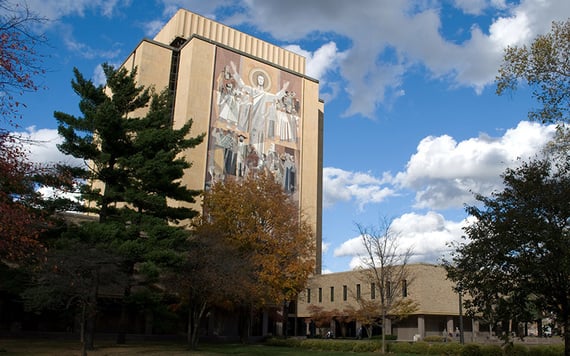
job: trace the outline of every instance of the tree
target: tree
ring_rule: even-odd
[[[0,117],[11,126],[16,124],[15,119],[20,117],[19,108],[26,105],[18,97],[26,92],[35,91],[39,88],[35,80],[37,76],[41,75],[46,71],[40,66],[42,57],[37,48],[46,42],[44,35],[34,33],[34,29],[39,28],[47,19],[31,12],[26,5],[16,4],[6,0],[0,0],[0,92],[4,93],[0,97]]]
[[[57,189],[62,192],[70,192],[75,189],[72,177],[73,168],[56,165],[36,164],[29,162],[27,152],[23,147],[21,139],[5,131],[0,131],[0,261],[20,262],[24,259],[39,254],[44,248],[39,236],[54,224],[55,213],[64,210],[75,210],[75,204],[67,198],[57,196],[49,197],[42,196],[38,188],[47,186]]]
[[[533,120],[537,120],[541,122],[568,122],[570,110],[570,63],[568,59],[570,55],[570,20],[563,22],[553,22],[551,31],[547,34],[538,36],[529,47],[525,46],[511,46],[506,48],[497,79],[497,91],[499,95],[517,88],[521,79],[527,83],[533,90],[533,95],[543,107],[529,112],[529,117]]]
[[[471,309],[489,316],[496,312],[498,318],[520,319],[532,317],[533,309],[553,314],[564,327],[565,355],[570,355],[570,213],[570,162],[566,160],[553,160],[545,158],[523,162],[519,168],[508,168],[502,176],[505,187],[503,191],[495,192],[489,197],[476,195],[482,207],[468,206],[466,211],[477,219],[465,229],[467,240],[457,246],[451,260],[445,263],[449,278],[457,283],[472,298]]]
[[[323,336],[323,328],[330,328],[332,320],[334,316],[339,314],[339,312],[335,310],[330,310],[328,311],[324,309],[324,307],[312,304],[308,306],[309,315],[310,315],[311,322],[314,326],[315,330],[318,329],[318,335]],[[310,336],[315,336],[314,334]]]
[[[241,266],[232,277],[240,281],[243,291],[247,291],[233,300],[242,306],[243,315],[250,315],[249,311],[254,308],[272,305],[283,305],[285,310],[289,301],[294,301],[299,292],[304,289],[309,275],[314,272],[315,265],[314,256],[314,235],[311,227],[304,219],[298,207],[298,203],[292,200],[269,173],[261,172],[256,175],[251,174],[241,181],[220,182],[213,185],[211,190],[204,194],[204,215],[197,229],[206,229],[222,236],[226,244],[233,246],[237,250],[236,255]],[[288,316],[284,309],[284,324]],[[248,328],[245,323],[242,327],[243,332]]]
[[[120,259],[109,251],[101,250],[91,238],[95,234],[85,234],[86,229],[79,229],[73,227],[61,237],[56,239],[45,255],[44,259],[31,267],[33,279],[30,287],[25,290],[22,295],[26,309],[33,311],[38,311],[46,309],[57,310],[71,310],[80,316],[80,336],[82,348],[82,355],[86,355],[88,349],[93,349],[94,335],[94,322],[97,312],[98,298],[100,290],[106,291],[115,290],[124,284],[125,277],[120,267]]]
[[[247,295],[247,291],[239,277],[242,273],[243,265],[239,259],[239,255],[234,247],[226,243],[217,231],[208,230],[206,226],[202,226],[193,232],[193,236],[188,242],[188,247],[184,261],[166,273],[161,280],[166,289],[177,296],[179,300],[175,309],[188,308],[186,338],[188,345],[191,349],[197,349],[200,335],[199,331],[201,322],[208,311],[214,308],[218,308],[223,310],[232,308],[228,304],[228,300],[233,300],[238,295]]]
[[[413,276],[407,267],[413,252],[412,247],[406,248],[402,247],[399,234],[393,228],[390,222],[384,219],[379,226],[369,226],[357,225],[367,255],[360,257],[363,265],[361,270],[364,278],[374,285],[373,292],[377,291],[378,295],[370,299],[379,299],[367,306],[365,299],[360,298],[361,308],[369,311],[375,303],[381,316],[382,326],[382,353],[386,352],[385,344],[386,322],[390,316],[396,316],[403,317],[402,312],[409,314],[414,311],[417,307],[413,301],[407,299],[407,289],[413,281]]]
[[[122,344],[125,340],[127,316],[127,305],[133,285],[154,283],[164,268],[179,264],[184,259],[184,251],[189,234],[182,222],[191,220],[199,213],[190,207],[200,192],[189,189],[180,182],[186,170],[192,166],[181,153],[194,147],[202,142],[204,134],[189,138],[192,119],[179,129],[172,128],[171,108],[172,104],[170,96],[166,90],[158,94],[151,89],[136,85],[136,69],[129,72],[124,68],[116,69],[106,63],[102,65],[107,80],[105,86],[97,86],[87,79],[76,69],[72,87],[80,98],[79,107],[84,117],[78,117],[60,112],[53,113],[59,124],[58,130],[65,140],[59,147],[62,152],[89,162],[87,177],[88,184],[83,187],[82,196],[89,204],[89,210],[99,216],[98,224],[108,225],[107,233],[97,237],[109,249],[122,255],[124,270],[130,278],[124,287],[123,306],[118,342]]]
[[[37,90],[36,77],[44,72],[41,66],[41,55],[36,51],[39,45],[45,43],[45,38],[41,35],[37,35],[32,31],[46,20],[31,12],[27,7],[4,0],[0,0],[0,93],[0,123],[7,124],[7,128],[0,127],[0,259],[14,261],[38,252],[42,247],[38,239],[39,234],[48,226],[45,213],[38,207],[44,203],[36,188],[38,183],[43,184],[57,179],[57,167],[42,166],[30,163],[22,139],[8,132],[8,128],[17,126],[16,118],[20,117],[19,108],[25,105],[18,97],[27,92]]]

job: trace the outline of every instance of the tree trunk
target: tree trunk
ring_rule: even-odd
[[[387,308],[383,308],[382,317],[382,344],[381,353],[384,354],[386,353],[386,342],[385,338],[386,330],[385,326],[386,324],[386,318],[387,320],[385,309]]]
[[[564,356],[570,356],[570,320],[567,316],[564,321]]]
[[[238,323],[239,327],[240,341],[244,344],[248,342],[249,338],[249,330],[251,314],[251,307],[247,306],[241,306],[240,308],[239,319]]]
[[[123,298],[121,304],[121,311],[119,325],[119,331],[117,337],[117,344],[126,344],[126,336],[128,329],[128,300],[131,294],[131,279],[134,274],[134,263],[129,263],[127,270],[128,279],[127,284],[124,290]]]
[[[80,320],[80,335],[81,351],[81,355],[83,356],[87,356],[87,348],[85,336],[86,316],[86,304],[84,303],[83,302]]]
[[[195,310],[193,307],[189,307],[188,322],[187,341],[190,348],[193,350],[197,348],[199,339],[198,335],[199,327],[200,323],[205,311],[207,306],[207,302],[202,302]]]
[[[94,350],[94,345],[95,323],[95,317],[94,313],[88,312],[87,315],[86,322],[85,343],[87,350]]]

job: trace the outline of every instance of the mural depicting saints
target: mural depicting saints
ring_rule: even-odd
[[[299,89],[300,85],[294,76],[270,67],[258,64],[247,58],[241,58],[223,49],[218,49],[218,61],[219,75],[215,80],[210,134],[209,139],[208,163],[206,187],[217,181],[223,181],[231,177],[237,178],[261,171],[270,172],[289,194],[297,193],[299,148],[300,101],[295,90],[289,90],[290,82],[285,79],[290,78],[294,88]],[[282,86],[272,91],[272,80],[281,80]],[[240,69],[247,76],[242,78]],[[240,68],[238,68],[236,59],[239,59]]]

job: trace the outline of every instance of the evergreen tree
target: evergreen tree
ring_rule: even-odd
[[[84,117],[78,117],[60,112],[54,114],[59,123],[59,131],[65,140],[59,147],[62,152],[87,161],[89,166],[87,183],[82,191],[89,210],[99,215],[98,224],[108,225],[107,232],[93,237],[92,242],[119,253],[124,270],[130,278],[124,287],[122,322],[118,342],[123,343],[126,329],[126,307],[134,284],[149,284],[156,280],[162,268],[180,263],[189,233],[180,222],[194,218],[198,213],[189,206],[201,192],[187,189],[181,182],[185,170],[192,166],[181,154],[186,150],[194,147],[202,142],[204,135],[188,138],[192,123],[191,119],[180,129],[172,128],[171,101],[166,91],[159,94],[136,84],[136,70],[129,72],[123,68],[117,70],[104,63],[103,68],[107,81],[105,86],[97,86],[90,80],[86,80],[76,68],[72,87],[80,97],[79,107]]]

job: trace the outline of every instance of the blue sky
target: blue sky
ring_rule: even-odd
[[[100,64],[104,62],[119,65],[144,37],[152,38],[178,8],[182,7],[301,54],[307,58],[307,73],[320,81],[320,97],[325,100],[324,158],[323,269],[327,273],[345,271],[355,267],[361,250],[356,224],[378,226],[383,218],[392,220],[404,246],[414,246],[414,261],[436,262],[448,251],[447,243],[459,240],[466,221],[465,204],[473,204],[473,193],[487,194],[501,188],[500,174],[518,159],[533,156],[552,135],[553,127],[526,121],[526,113],[536,104],[524,87],[511,95],[495,96],[494,80],[506,45],[526,45],[538,34],[549,32],[552,20],[564,21],[570,18],[570,2],[566,0],[417,0],[300,1],[248,0],[241,1],[219,0],[156,0],[152,1],[114,0],[27,0],[28,8],[49,19],[42,30],[50,42],[43,50],[46,75],[37,79],[47,89],[25,94],[23,101],[27,104],[19,131],[43,143],[31,148],[31,159],[38,161],[71,160],[58,155],[55,144],[59,142],[53,111],[78,114],[78,100],[70,86],[73,66],[98,83],[102,77]]]

